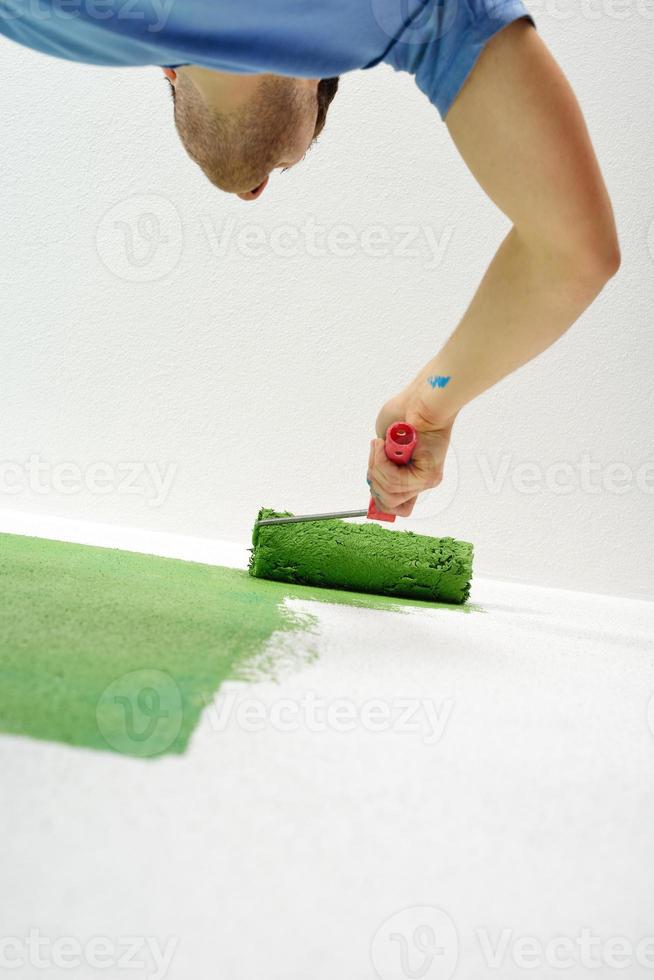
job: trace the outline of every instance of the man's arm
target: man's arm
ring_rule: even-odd
[[[446,124],[462,156],[482,188],[513,223],[456,330],[438,353],[419,373],[409,386],[381,410],[377,425],[378,438],[371,446],[369,477],[384,509],[408,516],[419,492],[440,483],[451,427],[462,406],[553,344],[580,315],[619,267],[619,249],[611,205],[579,106],[570,86],[535,29],[527,20],[511,23],[490,40],[446,117]],[[401,416],[423,433],[412,467],[398,468],[386,461],[381,440],[388,424]]]

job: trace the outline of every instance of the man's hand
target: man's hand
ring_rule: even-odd
[[[442,423],[425,417],[411,393],[407,392],[395,397],[385,404],[377,417],[376,430],[378,438],[371,440],[367,479],[378,508],[384,512],[406,517],[412,513],[418,493],[439,485],[443,476],[445,458],[449,444],[454,418]],[[399,466],[387,459],[384,447],[385,434],[389,426],[395,421],[405,421],[413,425],[418,433],[418,442],[410,464]]]

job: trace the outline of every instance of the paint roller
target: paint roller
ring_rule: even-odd
[[[447,537],[431,537],[408,531],[393,531],[385,529],[373,521],[395,522],[395,516],[379,512],[372,497],[368,509],[298,516],[265,508],[260,510],[254,526],[249,571],[253,576],[282,582],[449,603],[463,604],[469,596],[473,553],[472,544]],[[397,465],[407,465],[411,461],[417,442],[417,432],[405,422],[396,422],[388,428],[385,440],[386,457]],[[366,517],[371,523],[361,524],[346,523],[346,518]]]

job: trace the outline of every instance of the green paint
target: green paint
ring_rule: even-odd
[[[473,550],[472,544],[448,537],[438,538],[416,534],[410,531],[391,531],[373,522],[354,524],[335,519],[266,526],[254,528],[250,571],[253,576],[280,581],[355,590],[370,593],[459,604],[469,597]],[[257,520],[292,515],[261,508]]]
[[[291,614],[282,604],[289,597],[399,612],[426,604],[324,589],[310,588],[254,579],[244,571],[26,537],[0,535],[0,731],[141,757],[184,752],[201,713],[225,679],[248,679],[254,667],[274,675],[274,652],[264,664],[260,657],[273,633],[306,630],[311,618]]]

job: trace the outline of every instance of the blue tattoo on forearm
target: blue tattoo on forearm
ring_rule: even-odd
[[[451,379],[451,376],[431,376],[427,378],[427,382],[431,387],[432,389],[441,388],[441,389],[445,388],[448,383]]]

